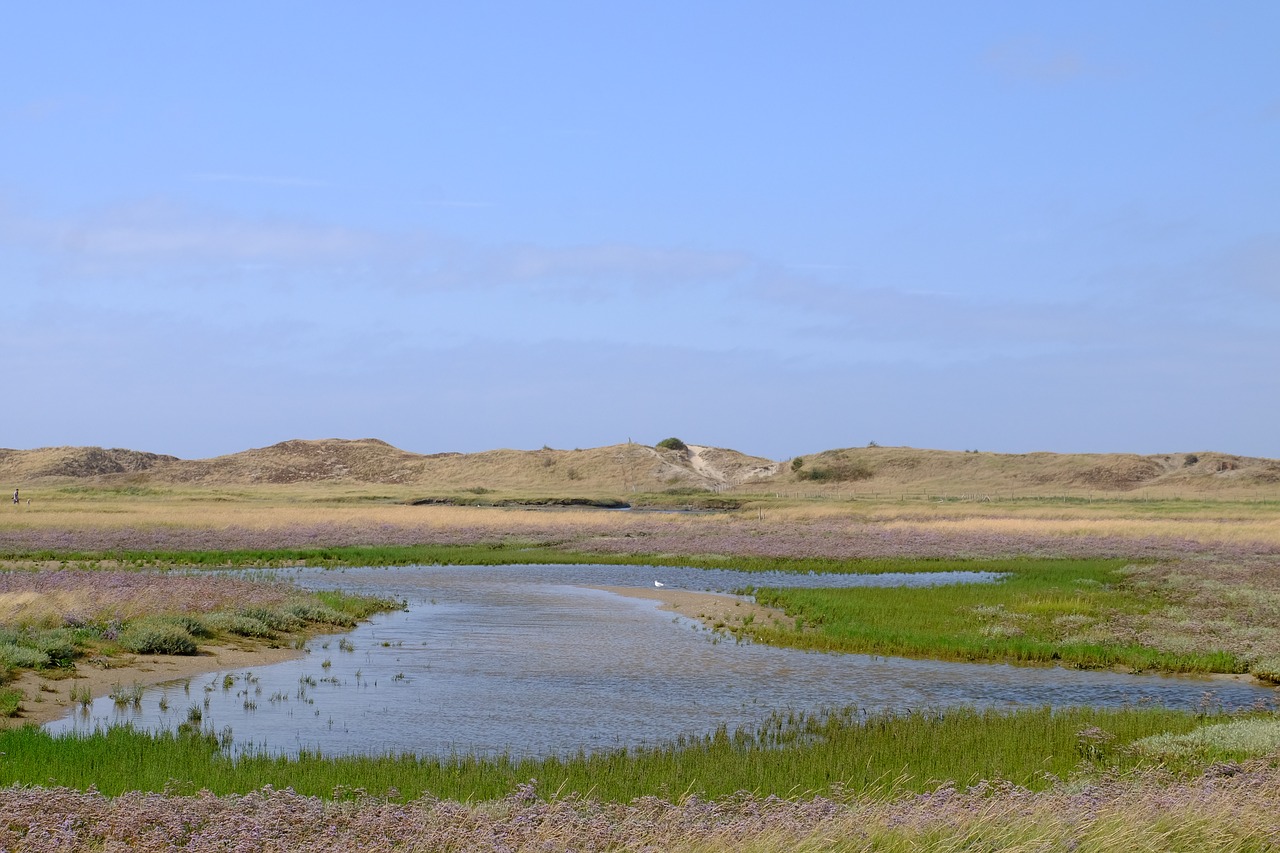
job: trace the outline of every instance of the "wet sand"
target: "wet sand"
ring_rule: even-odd
[[[116,683],[127,687],[136,683],[146,686],[203,675],[225,669],[252,669],[301,657],[305,653],[299,649],[244,645],[210,645],[201,646],[199,654],[187,656],[149,655],[129,655],[118,658],[78,661],[73,674],[65,670],[27,671],[8,685],[21,689],[25,696],[19,717],[0,719],[0,728],[31,724],[41,725],[64,717],[78,705],[70,699],[72,687],[81,691],[87,687],[95,699],[109,694]]]
[[[794,621],[782,611],[762,606],[742,597],[719,593],[699,592],[666,587],[654,588],[599,586],[594,588],[633,598],[660,601],[659,609],[699,620],[709,627],[724,630],[740,628],[750,619],[753,624],[766,625],[773,623],[780,627],[794,627]]]

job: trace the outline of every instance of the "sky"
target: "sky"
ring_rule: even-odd
[[[0,448],[103,445],[202,459],[295,438],[379,438],[413,452],[592,447],[675,437],[776,459],[871,443],[955,450],[1160,453],[1210,450],[1280,458],[1280,4],[1273,2],[852,2],[557,2],[79,2],[6,4],[0,54]]]

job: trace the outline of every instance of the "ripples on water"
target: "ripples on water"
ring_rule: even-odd
[[[405,599],[407,611],[381,615],[347,634],[314,638],[302,659],[245,672],[220,673],[147,690],[140,709],[117,709],[109,698],[97,699],[90,709],[46,727],[56,732],[130,721],[140,728],[175,728],[196,705],[207,729],[232,728],[237,745],[284,753],[318,749],[325,754],[561,754],[665,742],[679,736],[762,723],[772,711],[856,705],[869,711],[964,705],[987,706],[1155,703],[1175,707],[1196,708],[1209,690],[1227,708],[1277,698],[1272,688],[1229,681],[814,653],[735,642],[657,608],[657,603],[586,588],[582,585],[653,587],[654,579],[674,587],[722,592],[749,586],[823,586],[992,580],[990,573],[914,575],[792,575],[627,566],[500,566],[299,570],[287,574],[302,585]]]

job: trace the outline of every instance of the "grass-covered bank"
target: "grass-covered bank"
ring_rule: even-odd
[[[74,675],[77,660],[91,656],[98,667],[109,669],[136,655],[193,656],[209,644],[230,643],[297,648],[310,633],[348,629],[372,614],[402,606],[390,600],[330,591],[311,592],[271,578],[217,573],[67,569],[0,572],[0,684],[24,670],[37,670],[51,677]],[[0,693],[0,713],[13,717],[20,709],[11,690]]]
[[[113,796],[127,791],[245,793],[268,786],[326,798],[360,793],[403,801],[425,796],[465,801],[499,800],[534,779],[541,797],[578,794],[616,803],[650,795],[674,801],[689,795],[715,799],[744,791],[793,797],[833,794],[886,796],[933,790],[946,781],[964,788],[984,780],[1001,780],[1038,791],[1076,772],[1124,771],[1161,762],[1182,772],[1194,772],[1210,762],[1248,759],[1259,752],[1253,742],[1225,739],[1179,753],[1166,750],[1151,759],[1133,745],[1160,735],[1167,741],[1207,727],[1231,722],[1229,717],[1152,708],[1045,708],[1010,711],[959,709],[865,716],[852,709],[824,714],[778,716],[755,731],[724,732],[648,748],[547,759],[448,757],[325,757],[308,753],[298,758],[252,755],[228,758],[211,733],[146,734],[119,727],[87,736],[52,736],[34,727],[0,732],[0,785],[24,784],[89,789]]]
[[[798,630],[760,623],[726,627],[769,644],[814,649],[959,660],[1055,664],[1086,668],[1120,667],[1135,671],[1250,673],[1270,681],[1280,679],[1280,632],[1265,630],[1272,618],[1265,609],[1280,591],[1266,557],[1225,563],[1197,558],[1158,561],[1109,558],[1072,559],[1034,556],[1012,559],[886,557],[871,559],[710,554],[603,553],[567,550],[562,545],[510,542],[478,544],[431,544],[223,550],[35,552],[10,555],[28,565],[112,569],[289,567],[294,566],[522,565],[540,563],[670,565],[804,574],[977,571],[1002,573],[1001,582],[920,588],[756,589],[759,603],[786,611],[800,622]]]
[[[972,661],[1004,660],[1027,663],[1053,663],[1082,668],[1124,667],[1136,671],[1241,673],[1249,670],[1249,661],[1230,651],[1164,650],[1117,637],[1114,627],[1117,621],[1138,619],[1164,602],[1127,583],[1122,560],[1034,560],[967,563],[1006,575],[993,584],[965,584],[929,587],[830,589],[756,589],[757,602],[783,610],[797,620],[799,631],[784,631],[762,625],[751,634],[762,642],[812,649]]]

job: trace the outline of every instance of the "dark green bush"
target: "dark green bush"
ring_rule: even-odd
[[[34,646],[48,657],[49,663],[55,666],[70,666],[79,653],[79,649],[70,631],[64,630],[42,632],[34,638]]]
[[[874,472],[862,463],[840,461],[824,466],[816,466],[807,470],[800,470],[796,472],[798,479],[807,481],[824,482],[848,482],[868,479],[874,476]]]
[[[686,444],[678,438],[674,437],[670,437],[659,442],[656,446],[660,449],[666,449],[679,451],[683,451],[688,449]]]

